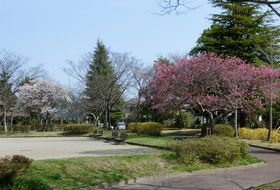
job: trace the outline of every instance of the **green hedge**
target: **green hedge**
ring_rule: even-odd
[[[94,125],[88,124],[69,124],[65,126],[63,130],[63,134],[66,135],[76,135],[85,134],[89,133],[95,128]]]
[[[214,126],[214,135],[221,136],[233,137],[234,135],[234,131],[232,126],[227,124],[218,124]]]
[[[163,130],[164,126],[163,124],[155,122],[132,122],[128,124],[128,130],[131,130],[129,131],[138,133],[142,134],[155,135],[160,135],[160,132]]]
[[[214,164],[231,163],[239,160],[244,157],[248,154],[248,148],[246,143],[237,140],[232,138],[226,137],[222,137],[213,136],[209,137],[195,139],[187,139],[182,141],[178,141],[171,144],[171,148],[176,154],[178,160],[183,163],[190,164],[197,162],[202,162]]]

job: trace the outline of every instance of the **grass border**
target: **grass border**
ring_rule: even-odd
[[[97,189],[102,189],[106,188],[119,187],[127,185],[132,185],[138,183],[149,181],[159,180],[163,180],[165,179],[179,177],[195,175],[200,174],[213,174],[230,170],[243,170],[251,168],[255,168],[266,164],[263,160],[262,162],[246,165],[237,166],[220,168],[210,169],[199,170],[190,172],[180,172],[168,173],[164,175],[152,176],[139,177],[139,178],[124,180],[118,181],[120,182],[103,183],[94,187]]]

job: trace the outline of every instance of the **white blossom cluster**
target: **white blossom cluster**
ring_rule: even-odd
[[[33,80],[25,84],[19,88],[19,104],[23,110],[30,112],[33,112],[41,114],[48,113],[48,114],[52,114],[57,111],[57,108],[61,106],[60,105],[64,103],[71,102],[71,100],[68,93],[64,87],[63,86],[52,81],[46,80]]]

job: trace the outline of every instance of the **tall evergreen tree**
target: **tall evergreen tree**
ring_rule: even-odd
[[[242,0],[212,0],[213,5],[222,9],[223,10],[221,14],[214,14],[211,19],[212,23],[211,27],[203,31],[202,35],[197,41],[197,45],[192,49],[190,54],[192,55],[204,53],[214,52],[220,55],[229,56],[236,56],[244,60],[248,63],[261,64],[270,62],[267,55],[273,56],[275,58],[274,62],[279,63],[280,48],[279,41],[280,30],[278,26],[272,26],[274,21],[269,12],[261,13],[259,10],[259,6]]]
[[[116,104],[118,104],[121,98],[121,91],[117,81],[117,77],[109,58],[108,52],[105,46],[101,41],[97,41],[97,45],[95,50],[93,54],[91,63],[89,66],[89,71],[87,75],[85,93],[88,99],[89,105],[89,111],[96,113],[95,116],[103,114],[104,118],[104,127],[110,127],[110,112]],[[113,98],[117,96],[119,98]]]

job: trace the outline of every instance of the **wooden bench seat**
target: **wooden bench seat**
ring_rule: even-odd
[[[123,143],[127,140],[128,136],[128,134],[126,133],[121,133],[119,137],[114,139],[115,144],[118,144]]]

